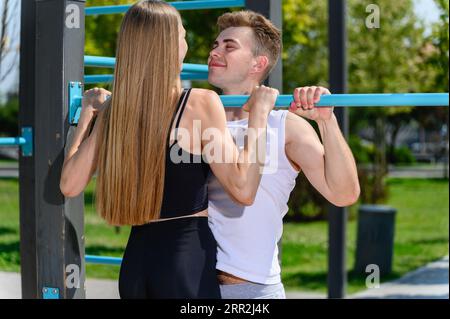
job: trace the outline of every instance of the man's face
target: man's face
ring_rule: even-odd
[[[244,81],[252,74],[252,68],[256,61],[252,51],[254,44],[254,38],[252,29],[248,27],[230,27],[221,32],[214,43],[208,59],[209,73],[208,82],[216,87],[223,89],[227,87],[230,83],[235,85]]]
[[[184,27],[183,26],[181,19],[178,19],[179,23],[178,25],[179,41],[179,56],[180,70],[182,67],[182,65],[188,49],[188,46],[185,38],[186,34],[186,31]]]

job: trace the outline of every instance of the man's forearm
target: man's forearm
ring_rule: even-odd
[[[336,196],[340,202],[354,202],[359,195],[359,184],[356,164],[352,153],[341,131],[336,118],[334,114],[329,120],[323,120],[317,121],[324,147],[325,159],[325,177],[329,188]]]

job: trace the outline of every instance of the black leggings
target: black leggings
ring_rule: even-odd
[[[217,244],[209,227],[207,217],[188,217],[159,222],[155,222],[140,226],[133,226],[124,255],[120,271],[119,282],[120,297],[124,299],[147,298],[168,298],[172,299],[187,298],[206,298],[217,299],[221,298],[219,285],[216,275],[216,258]]]

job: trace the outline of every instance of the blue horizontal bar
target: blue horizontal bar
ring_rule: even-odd
[[[23,137],[7,137],[5,138],[0,138],[0,146],[6,146],[21,145],[25,145],[26,143],[26,139]]]
[[[84,83],[86,84],[103,83],[112,82],[113,78],[113,74],[106,74],[104,75],[85,75],[84,78]],[[209,77],[207,73],[184,72],[183,72],[181,74],[181,79],[184,80],[205,80]]]
[[[319,107],[328,106],[347,106],[358,107],[371,106],[375,107],[394,106],[449,106],[449,93],[407,93],[405,94],[340,94],[322,95],[320,101],[314,105]],[[223,106],[230,107],[241,107],[247,100],[249,96],[235,95],[221,96]],[[280,95],[277,100],[275,106],[280,107],[285,106],[289,106],[293,100],[293,95]]]
[[[182,72],[181,75],[181,80],[207,80],[208,78],[208,73],[202,72]]]
[[[101,256],[89,255],[85,255],[85,262],[88,263],[100,264],[117,265],[121,265],[122,259],[123,258],[115,257]]]
[[[95,67],[114,68],[116,59],[112,57],[90,56],[84,56],[84,65],[87,67]],[[206,65],[198,64],[184,63],[183,66],[183,72],[202,72],[207,73],[208,71],[208,66]]]
[[[110,57],[94,56],[86,56],[85,54],[84,59],[84,66],[95,67],[114,68],[115,64],[115,58]]]
[[[167,2],[179,10],[188,10],[211,9],[227,8],[236,7],[245,7],[245,0],[196,0],[194,1],[187,1]],[[133,5],[131,4],[127,5],[106,6],[90,7],[85,7],[85,15],[93,15],[116,14],[124,13]]]
[[[23,157],[29,157],[33,155],[33,129],[30,127],[23,127],[22,126],[21,131],[22,136],[16,137],[8,137],[0,138],[0,147],[9,146],[16,146],[14,145],[20,146],[21,152]]]
[[[437,106],[449,106],[449,93],[410,93],[402,94],[398,94],[340,94],[322,95],[320,101],[314,105],[320,107],[334,106],[361,107],[379,107],[402,106],[428,107]],[[248,100],[248,96],[236,95],[223,95],[219,97],[225,107],[241,107]],[[293,95],[280,95],[277,99],[275,107],[288,107],[293,100]],[[76,96],[70,106],[70,114],[76,114],[81,108],[82,96]],[[74,117],[69,119],[70,124],[77,124],[79,116],[75,115]]]
[[[101,83],[112,82],[113,78],[113,76],[112,74],[109,74],[105,75],[85,75],[84,78],[84,83],[87,84]]]
[[[186,72],[203,73],[208,73],[208,65],[198,64],[184,63],[183,66],[182,72]]]

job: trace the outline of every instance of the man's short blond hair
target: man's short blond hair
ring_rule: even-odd
[[[254,57],[263,55],[268,57],[269,63],[268,67],[261,80],[261,82],[266,79],[275,66],[281,54],[282,46],[281,31],[269,20],[260,14],[249,10],[242,11],[226,13],[219,17],[217,24],[219,28],[219,33],[230,27],[250,27],[253,31],[255,39],[255,46],[253,50]]]

